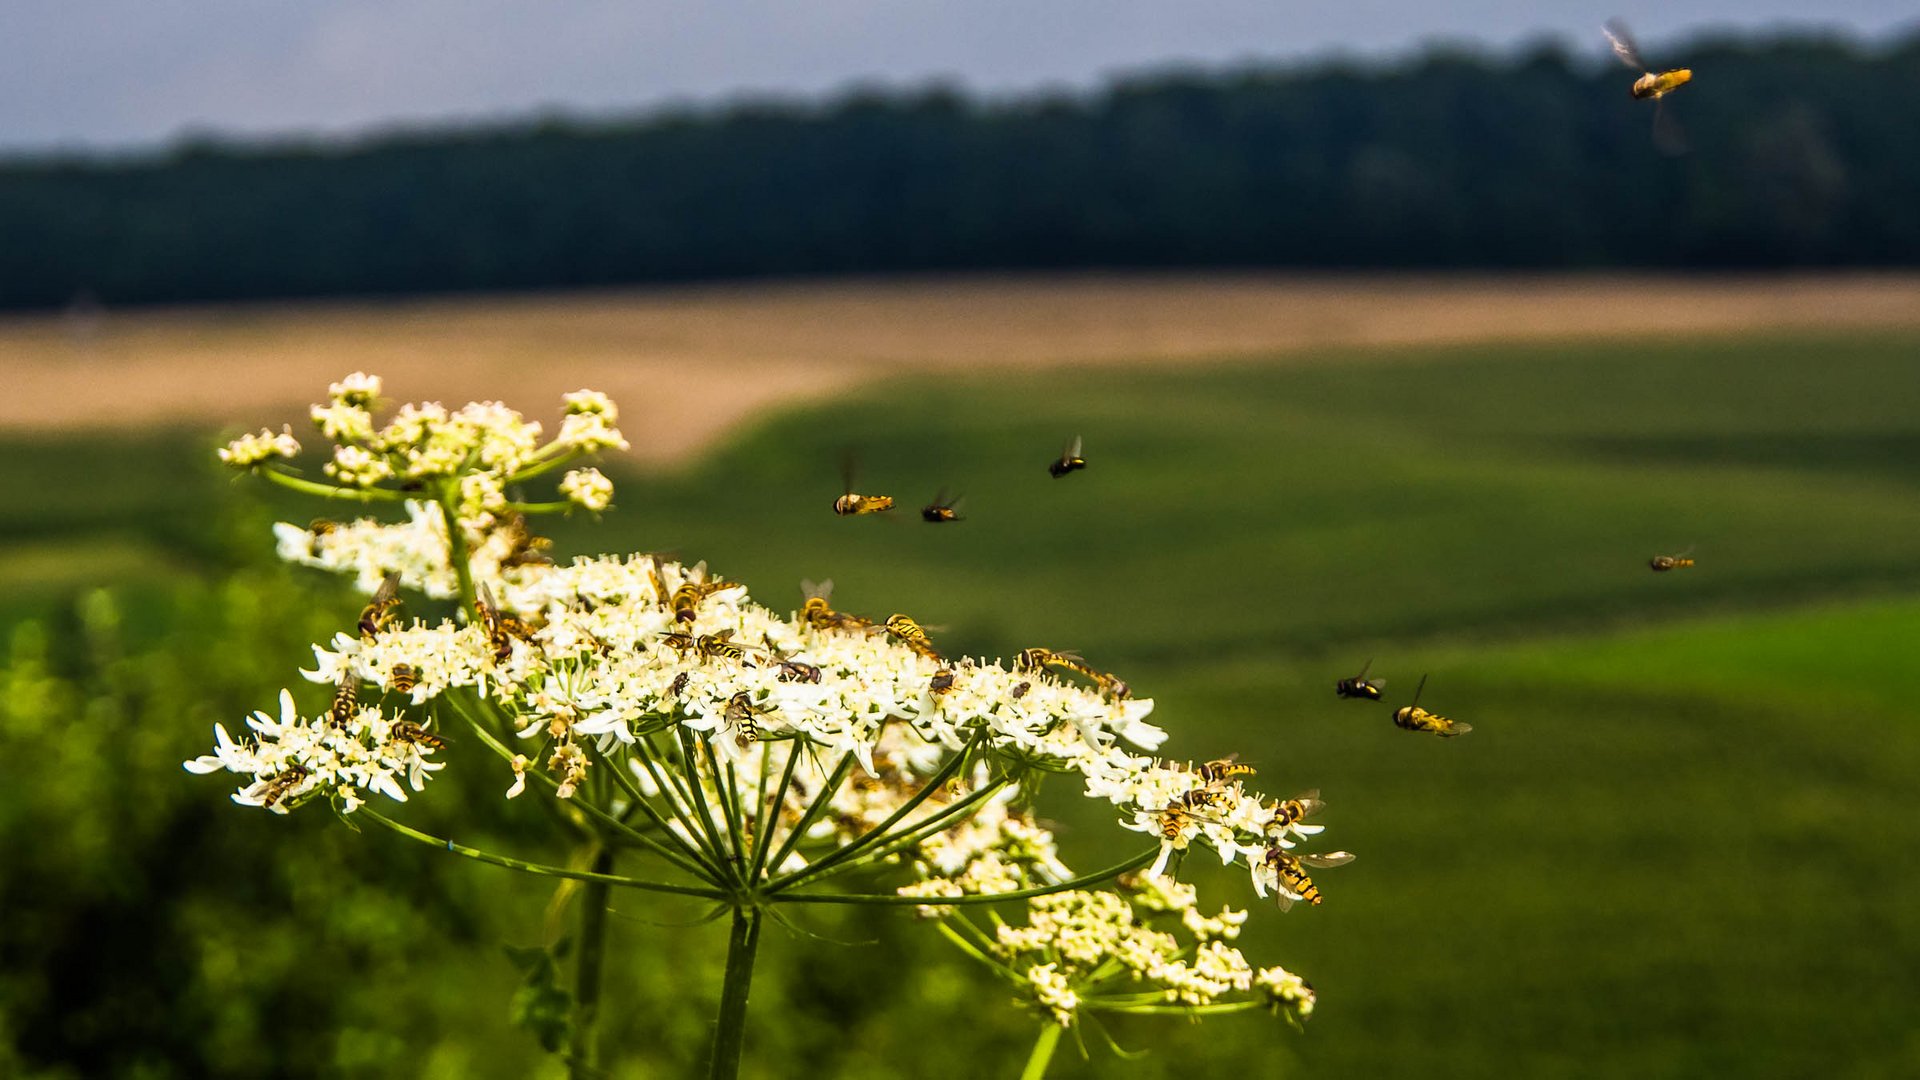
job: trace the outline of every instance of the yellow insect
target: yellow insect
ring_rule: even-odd
[[[1230,755],[1225,758],[1212,760],[1201,765],[1196,771],[1203,781],[1209,784],[1218,784],[1237,777],[1254,775],[1256,771],[1255,767],[1237,762],[1237,755]]]
[[[1648,561],[1650,569],[1655,572],[1663,572],[1694,567],[1695,561],[1690,555],[1692,548],[1677,555],[1657,555]]]
[[[957,515],[956,507],[961,499],[957,497],[949,499],[946,488],[942,488],[931,503],[921,509],[922,519],[929,523],[948,523],[964,520]]]
[[[695,574],[699,580],[688,580],[673,592],[669,606],[673,609],[676,620],[689,624],[695,620],[698,605],[708,597],[725,590],[744,588],[741,584],[717,579],[706,579],[704,570],[696,568]]]
[[[745,661],[751,648],[731,641],[734,633],[733,629],[729,628],[710,634],[700,635],[696,640],[695,646],[700,656],[704,659],[722,658],[737,661]]]
[[[368,603],[363,609],[358,622],[358,628],[363,638],[370,638],[387,629],[397,618],[397,610],[400,604],[398,596],[400,577],[397,572],[387,574]]]
[[[402,720],[395,723],[389,729],[392,737],[397,741],[421,745],[435,750],[444,749],[447,744],[444,739],[416,723]]]
[[[513,641],[517,639],[533,643],[533,627],[526,622],[501,610],[486,583],[480,583],[475,601],[476,615],[492,646],[496,661],[503,662],[511,658]]]
[[[509,538],[509,550],[501,559],[499,565],[503,568],[509,568],[533,565],[551,565],[551,539],[533,534],[529,529],[526,515],[515,512],[504,524],[503,531]]]
[[[272,807],[284,798],[310,775],[307,769],[295,763],[289,766],[269,780],[267,787],[262,792],[260,798],[262,807]]]
[[[843,461],[842,476],[846,493],[834,500],[833,509],[837,515],[846,516],[866,515],[891,510],[894,506],[894,498],[883,495],[861,495],[853,491],[853,460],[849,457]]]
[[[413,666],[403,663],[397,663],[392,666],[389,673],[389,686],[395,693],[411,693],[418,684],[418,672]]]
[[[1058,459],[1049,464],[1048,469],[1051,476],[1056,479],[1061,478],[1074,471],[1085,469],[1088,465],[1083,456],[1083,440],[1077,434],[1063,449]]]
[[[358,692],[359,682],[350,674],[343,674],[330,708],[330,723],[336,727],[343,727],[351,721],[358,708]]]
[[[1419,707],[1418,702],[1426,680],[1424,674],[1412,704],[1397,709],[1393,715],[1395,726],[1411,731],[1432,733],[1444,737],[1453,737],[1472,731],[1471,725],[1444,717]]]
[[[805,598],[801,612],[801,619],[816,630],[871,630],[876,625],[869,619],[832,610],[829,602],[834,585],[830,579],[816,585],[810,581],[802,581],[802,588]]]
[[[1371,664],[1370,658],[1359,674],[1353,677],[1340,679],[1336,683],[1336,695],[1341,698],[1357,698],[1374,701],[1381,700],[1385,680],[1368,681],[1367,677]]]
[[[1273,807],[1273,817],[1267,829],[1271,835],[1278,836],[1291,827],[1302,823],[1305,818],[1323,809],[1325,804],[1319,797],[1320,792],[1316,789],[1287,800],[1276,802]]]
[[[944,658],[932,646],[925,629],[907,615],[896,613],[888,618],[885,623],[886,630],[898,638],[909,648],[922,657],[938,662],[944,662]]]
[[[663,635],[662,640],[665,645],[673,649],[684,658],[687,653],[697,651],[699,644],[699,639],[693,634],[681,632],[671,632]]]
[[[1630,87],[1630,95],[1637,100],[1651,100],[1655,102],[1655,140],[1660,149],[1669,153],[1679,153],[1685,150],[1685,141],[1671,117],[1665,113],[1662,100],[1692,79],[1692,70],[1683,68],[1656,72],[1642,59],[1639,49],[1624,24],[1614,19],[1603,28],[1615,55],[1626,66],[1641,73]]]
[[[1281,910],[1288,910],[1297,899],[1318,906],[1322,901],[1320,890],[1305,871],[1304,867],[1325,868],[1339,866],[1354,861],[1354,854],[1342,851],[1318,855],[1293,855],[1276,846],[1268,849],[1265,856],[1266,865],[1273,869],[1276,875],[1278,900]]]
[[[754,741],[761,737],[757,717],[768,710],[754,704],[750,693],[743,691],[732,696],[729,700],[724,713],[724,719],[727,726],[739,733],[739,737],[747,741]]]
[[[790,660],[781,660],[777,677],[783,681],[817,683],[822,681],[823,673],[819,667],[802,662]]]

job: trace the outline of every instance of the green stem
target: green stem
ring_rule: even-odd
[[[460,593],[462,617],[470,621],[474,617],[477,592],[473,579],[466,539],[456,511],[458,492],[457,486],[449,484],[439,502],[446,529],[449,562],[455,572]]]
[[[1045,1073],[1062,1034],[1065,1029],[1057,1023],[1048,1022],[1043,1025],[1021,1075],[1021,1080],[1041,1080]]]
[[[257,473],[267,480],[292,490],[330,500],[351,501],[366,503],[403,501],[411,496],[405,493],[387,489],[371,488],[364,489],[343,487],[306,480],[274,468],[261,468]]]
[[[783,903],[826,903],[923,906],[940,907],[986,904],[1058,893],[1097,884],[1146,865],[1159,855],[1157,846],[1109,868],[1056,884],[998,893],[951,896],[908,896],[889,894],[783,892],[770,899]]]
[[[616,875],[574,870],[502,856],[463,845],[413,829],[387,818],[363,806],[353,814],[354,820],[371,820],[401,835],[418,842],[478,861],[538,875],[594,882],[651,891],[714,899],[727,899],[727,894],[713,889],[644,880]]]
[[[760,911],[734,908],[724,984],[708,1073],[709,1080],[733,1080],[737,1077],[744,1046],[745,1020],[762,915]]]
[[[575,976],[575,1010],[569,1058],[569,1080],[598,1080],[598,1046],[595,1033],[601,993],[610,885],[606,880],[595,880],[586,885],[581,901],[579,948]],[[612,850],[604,846],[597,849],[591,863],[591,872],[611,877],[614,856]]]
[[[956,753],[887,819],[839,849],[800,869],[770,881],[767,886],[769,892],[780,890],[818,875],[888,838],[888,832],[948,781],[959,769],[966,759],[965,750]]]

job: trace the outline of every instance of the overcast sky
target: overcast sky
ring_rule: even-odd
[[[1915,0],[1599,0],[1603,7],[1557,0],[1128,0],[519,0],[0,0],[0,148],[111,147],[156,143],[188,130],[246,133],[353,132],[389,123],[518,116],[553,108],[592,113],[685,100],[712,101],[747,92],[821,93],[860,79],[905,84],[941,77],[984,91],[1016,91],[1050,85],[1093,86],[1112,74],[1174,62],[1226,63],[1323,55],[1335,50],[1371,55],[1400,52],[1435,38],[1503,45],[1550,33],[1599,51],[1598,24],[1611,14],[1625,15],[1659,63],[1660,43],[1704,28],[1772,29],[1786,24],[1829,26],[1873,37],[1915,24]]]

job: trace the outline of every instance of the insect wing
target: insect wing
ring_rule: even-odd
[[[380,585],[370,599],[370,605],[380,605],[389,604],[397,599],[400,582],[400,574],[396,572],[389,572],[383,579]]]
[[[1338,851],[1319,855],[1303,855],[1297,857],[1303,865],[1316,868],[1325,868],[1341,866],[1351,862],[1355,859],[1354,854],[1346,851]]]
[[[1680,156],[1688,153],[1689,145],[1685,133],[1663,99],[1657,99],[1655,103],[1653,125],[1653,140],[1657,151],[1668,156]]]
[[[1626,66],[1637,71],[1646,72],[1650,69],[1643,59],[1631,34],[1619,19],[1609,21],[1603,28],[1615,55]]]

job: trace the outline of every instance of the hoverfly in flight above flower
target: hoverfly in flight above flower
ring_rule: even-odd
[[[1630,87],[1630,95],[1637,100],[1650,100],[1655,103],[1654,136],[1656,146],[1665,153],[1678,154],[1686,151],[1685,141],[1676,123],[1665,110],[1663,99],[1691,80],[1692,70],[1684,68],[1656,72],[1642,59],[1639,49],[1624,24],[1616,18],[1603,27],[1615,56],[1626,66],[1641,73]]]
[[[854,460],[850,453],[842,459],[842,479],[845,493],[834,501],[833,510],[839,516],[853,516],[871,514],[894,509],[894,500],[891,496],[858,494],[853,489]]]
[[[1361,699],[1373,701],[1381,700],[1386,680],[1382,679],[1369,681],[1367,677],[1371,664],[1370,658],[1357,676],[1339,679],[1336,683],[1336,693],[1338,697],[1346,699]]]
[[[1655,572],[1663,572],[1679,569],[1692,568],[1695,564],[1695,560],[1691,557],[1692,547],[1676,555],[1657,555],[1649,560],[1649,568]]]
[[[398,595],[400,576],[396,571],[386,575],[381,584],[362,611],[358,623],[358,628],[363,638],[370,638],[384,631],[395,621],[400,603]]]
[[[956,508],[962,497],[949,498],[947,489],[942,488],[931,503],[921,509],[921,514],[924,521],[930,523],[949,523],[964,520],[957,515]]]
[[[1085,469],[1088,465],[1083,455],[1083,442],[1081,437],[1077,435],[1065,445],[1059,457],[1048,465],[1048,470],[1051,476],[1056,479],[1061,478],[1074,471]]]
[[[1432,733],[1444,737],[1453,737],[1472,731],[1471,725],[1444,717],[1419,707],[1418,702],[1426,680],[1424,674],[1411,704],[1397,709],[1393,715],[1395,726],[1411,731]]]

